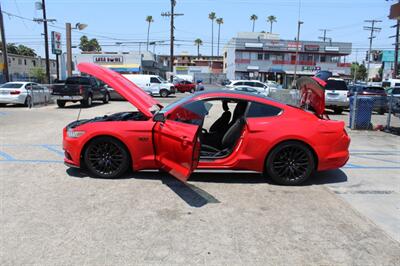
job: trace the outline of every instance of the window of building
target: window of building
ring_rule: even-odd
[[[27,65],[27,61],[28,60],[24,59],[24,65]]]
[[[248,52],[243,52],[242,55],[242,59],[250,59],[250,53]]]
[[[321,55],[320,58],[320,62],[326,62],[326,56],[325,55]]]
[[[264,58],[263,53],[258,53],[257,58],[259,60],[263,60],[263,56]]]
[[[22,65],[22,59],[18,59],[18,65]]]
[[[270,54],[266,54],[268,53],[264,54],[264,60],[270,60]]]
[[[247,115],[247,117],[266,117],[275,116],[279,114],[282,110],[279,108],[269,105],[256,102],[252,102],[249,108]]]
[[[36,61],[34,60],[32,60],[32,64],[35,68],[36,65]]]

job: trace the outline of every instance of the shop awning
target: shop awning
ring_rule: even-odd
[[[102,65],[107,68],[108,68],[117,72],[139,72],[140,70],[140,65],[138,64],[114,64],[112,65]]]
[[[285,73],[285,72],[282,68],[276,67],[273,67],[269,68],[267,72],[276,73]]]

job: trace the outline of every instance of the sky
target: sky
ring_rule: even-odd
[[[317,40],[322,33],[319,29],[329,29],[326,35],[334,41],[352,42],[354,50],[348,60],[362,60],[369,45],[368,39],[370,32],[362,29],[369,24],[363,20],[375,19],[382,20],[377,26],[382,28],[373,41],[373,49],[393,50],[394,39],[388,38],[396,33],[391,27],[395,22],[388,19],[390,5],[397,1],[373,0],[178,0],[174,11],[185,14],[175,18],[175,24],[176,54],[184,53],[197,54],[197,49],[193,42],[197,38],[202,39],[204,44],[200,49],[201,54],[211,54],[211,22],[208,18],[209,12],[215,12],[218,17],[223,17],[224,23],[221,27],[220,48],[239,32],[252,30],[252,23],[249,18],[253,13],[258,16],[255,27],[255,31],[270,31],[266,19],[270,15],[277,16],[277,22],[273,26],[273,32],[280,34],[281,39],[294,39],[297,32],[297,23],[299,19],[304,22],[301,28],[300,40]],[[145,20],[146,16],[152,15],[154,20],[150,30],[150,40],[165,41],[164,45],[155,46],[155,53],[160,54],[169,54],[169,18],[162,17],[161,13],[170,10],[170,0],[46,0],[47,18],[58,20],[54,23],[49,25],[49,31],[58,31],[62,33],[63,43],[65,51],[65,23],[70,21],[73,25],[78,22],[88,24],[87,28],[82,31],[72,31],[73,45],[78,45],[80,36],[86,35],[90,38],[97,38],[104,51],[139,51],[139,46],[136,42],[145,42],[147,37],[147,24]],[[35,0],[0,0],[2,10],[14,15],[3,14],[7,42],[27,45],[35,50],[40,56],[44,55],[43,25],[32,21],[33,18],[41,18],[41,10],[35,10]],[[215,24],[214,29],[214,54],[216,54],[217,27]],[[142,44],[141,49],[146,49],[146,45]],[[122,41],[122,45],[115,44]]]

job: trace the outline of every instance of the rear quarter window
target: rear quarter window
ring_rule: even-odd
[[[282,110],[281,109],[274,106],[269,105],[256,102],[251,102],[247,115],[247,117],[267,117],[276,116],[281,113]]]
[[[72,77],[74,78],[69,78],[66,80],[66,84],[81,85],[90,85],[90,81],[89,78],[77,77]]]

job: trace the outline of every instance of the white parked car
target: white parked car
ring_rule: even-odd
[[[8,82],[0,85],[0,105],[13,104],[21,104],[27,106],[31,106],[32,104],[47,103],[50,99],[51,96],[48,88],[39,85],[39,84],[31,82]]]
[[[158,95],[162,97],[166,97],[170,95],[171,94],[175,94],[175,88],[173,84],[166,81],[159,76],[155,75],[135,74],[124,74],[123,76],[132,82],[152,96],[156,96]]]
[[[343,79],[335,78],[330,78],[327,80],[327,84],[325,88],[325,107],[331,109],[337,114],[338,114],[342,113],[343,109],[345,109],[349,108],[348,88],[346,83]]]
[[[233,80],[225,87],[229,88],[233,88],[239,86],[244,86],[251,87],[256,89],[260,92],[265,93],[263,94],[269,95],[271,86],[270,86],[265,83],[261,82],[257,80]]]
[[[229,90],[243,92],[254,94],[265,96],[269,96],[263,91],[261,91],[256,88],[247,86],[235,86],[237,87],[229,88]]]

